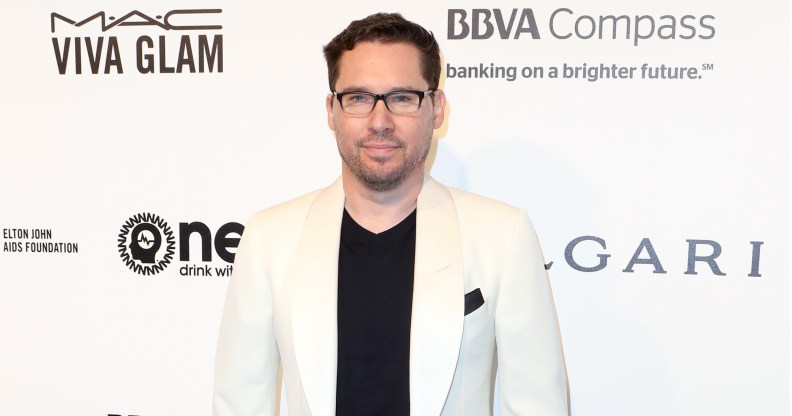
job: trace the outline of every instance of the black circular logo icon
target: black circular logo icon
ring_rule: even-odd
[[[154,275],[165,269],[172,260],[175,252],[175,239],[169,225],[157,215],[149,213],[142,213],[129,218],[121,228],[118,238],[118,248],[122,260],[130,270],[143,275]]]

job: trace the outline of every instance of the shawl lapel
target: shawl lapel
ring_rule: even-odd
[[[464,322],[464,288],[460,232],[455,205],[448,189],[428,177],[418,198],[414,287],[411,330],[410,376],[411,415],[440,415],[452,383],[459,354]]]
[[[341,222],[345,197],[340,178],[335,183],[318,194],[307,214],[296,259],[294,300],[292,316],[294,351],[300,378],[311,414],[315,416],[335,415],[337,360],[337,300],[338,260]]]

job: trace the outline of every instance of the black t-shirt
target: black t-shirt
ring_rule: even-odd
[[[410,407],[409,394],[409,353],[415,248],[416,216],[415,211],[397,225],[376,235],[357,224],[344,209],[341,231],[338,277],[338,360],[336,410],[337,416],[408,416]]]

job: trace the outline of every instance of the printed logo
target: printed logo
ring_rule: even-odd
[[[153,275],[161,272],[173,262],[180,276],[203,277],[228,277],[232,274],[235,255],[245,227],[238,222],[229,222],[222,225],[213,232],[208,225],[200,221],[178,222],[178,226],[173,229],[159,216],[151,213],[141,213],[130,218],[122,227],[118,239],[118,248],[122,260],[130,270],[142,275]]]
[[[568,8],[559,8],[548,15],[539,10],[535,13],[532,8],[512,9],[447,9],[447,40],[462,40],[485,41],[493,40],[512,41],[554,39],[562,41],[575,40],[627,41],[637,47],[647,42],[701,39],[705,41],[715,38],[715,16],[708,14],[703,16],[666,14],[661,16],[603,13],[590,15],[577,13]],[[537,65],[535,59],[526,65],[505,65],[487,60],[464,63],[446,62],[446,79],[497,79],[512,82],[519,79],[579,79],[594,82],[605,79],[628,80],[701,80],[705,71],[712,71],[716,68],[712,62],[696,62],[681,64],[671,64],[660,62],[643,62],[627,65],[610,62],[565,62],[553,65]]]
[[[572,39],[587,40],[591,39],[631,41],[635,47],[641,42],[651,39],[666,40],[680,39],[684,40],[697,39],[708,40],[714,38],[716,30],[714,24],[715,16],[709,14],[698,17],[693,15],[674,15],[666,14],[658,17],[651,15],[613,14],[612,13],[592,15],[578,13],[568,8],[559,8],[552,12],[544,25],[538,24],[533,9],[529,8],[518,9],[514,8],[510,11],[503,9],[448,9],[447,30],[447,39],[452,40],[470,39],[477,40],[485,40],[495,37],[505,40],[529,39],[536,40],[541,39],[541,32],[550,33],[553,38],[563,40]]]
[[[613,256],[608,253],[605,239],[597,236],[586,235],[573,238],[566,246],[564,250],[564,260],[571,269],[586,273],[592,273],[601,271],[608,267],[609,259]],[[721,267],[720,258],[724,251],[723,246],[718,241],[702,239],[684,239],[687,244],[686,268],[683,275],[697,275],[701,272],[715,276],[727,276],[726,270]],[[646,271],[650,270],[654,274],[667,274],[666,269],[661,262],[661,258],[654,246],[650,238],[642,238],[626,265],[621,271],[625,273],[634,273],[637,267]],[[742,257],[748,266],[745,270],[750,270],[747,277],[763,277],[760,271],[761,251],[765,241],[749,241],[750,251],[747,247],[740,250],[729,250],[731,255],[738,255],[742,250]],[[549,271],[555,262],[551,261],[544,266]]]
[[[128,268],[139,274],[148,276],[156,274],[164,270],[173,259],[175,252],[175,238],[169,225],[157,215],[149,213],[142,213],[134,216],[125,222],[120,231],[118,238],[118,247],[121,258]]]
[[[10,227],[8,228],[2,228],[3,252],[21,254],[25,253],[48,254],[52,253],[57,254],[79,254],[79,244],[76,242],[64,242],[53,239],[53,230],[45,227],[32,227],[28,228],[18,227]]]
[[[60,75],[75,74],[121,74],[128,73],[132,63],[139,74],[223,73],[223,34],[218,32],[224,27],[219,23],[223,9],[179,9],[161,13],[148,14],[135,10],[125,13],[113,13],[102,10],[88,15],[71,11],[50,13],[50,30],[53,35],[51,39],[57,71]]]

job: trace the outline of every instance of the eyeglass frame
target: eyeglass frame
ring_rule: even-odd
[[[417,113],[420,110],[423,99],[437,91],[437,89],[429,89],[424,91],[412,90],[398,90],[383,94],[378,94],[362,91],[349,91],[341,92],[331,91],[334,96],[336,97],[343,112],[347,114],[356,115],[367,115],[372,113],[376,107],[378,101],[382,100],[386,108],[390,113],[398,115],[409,115]],[[390,96],[399,94],[402,93],[413,93],[419,96],[418,106],[415,112],[402,114],[393,112],[389,107],[387,99]],[[342,100],[343,96],[353,94],[364,95],[374,97],[375,100],[369,111],[365,113],[348,113],[344,108]]]

